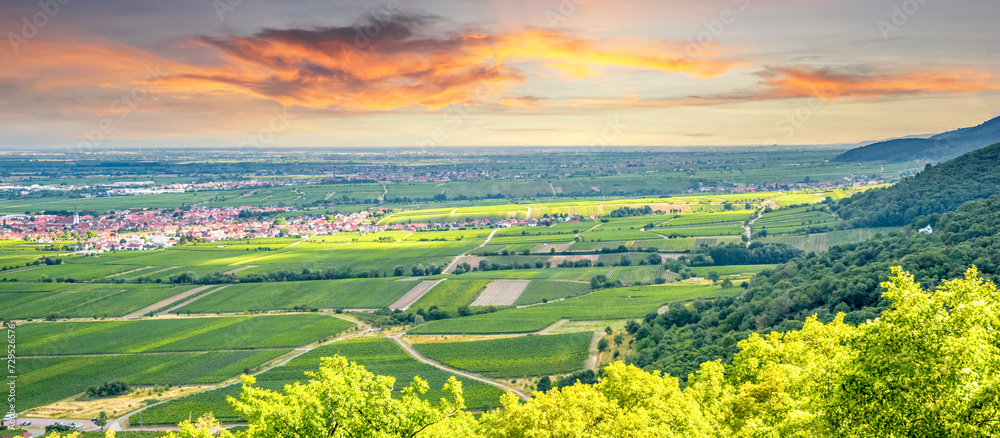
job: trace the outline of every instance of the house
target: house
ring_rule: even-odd
[[[933,233],[933,229],[931,225],[929,225],[925,227],[919,230],[918,229],[919,233],[931,234]]]

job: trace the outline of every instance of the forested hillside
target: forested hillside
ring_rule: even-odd
[[[926,160],[932,162],[944,161],[995,143],[1000,140],[1000,118],[995,118],[978,126],[942,133],[929,138],[910,138],[890,140],[869,145],[850,150],[838,156],[834,161],[845,162],[870,161],[883,161],[889,163],[896,163],[917,160]]]
[[[1000,192],[1000,143],[935,166],[929,166],[922,172],[885,189],[873,190],[842,200],[831,206],[840,217],[854,227],[880,227],[908,225],[919,216],[938,214],[953,210],[967,201],[986,198]]]
[[[799,329],[807,317],[816,314],[821,321],[830,321],[837,312],[844,312],[847,324],[858,324],[878,316],[887,306],[880,284],[887,279],[893,266],[900,266],[912,273],[923,286],[933,289],[944,279],[956,277],[973,265],[978,266],[983,277],[998,279],[998,256],[1000,252],[1000,195],[985,200],[969,202],[955,211],[933,218],[933,234],[916,233],[915,226],[906,231],[877,237],[864,243],[833,248],[821,254],[797,258],[774,269],[757,274],[751,281],[748,289],[738,297],[695,302],[689,307],[677,306],[660,315],[653,313],[630,329],[636,334],[637,352],[627,360],[647,370],[661,370],[676,376],[687,376],[703,362],[717,359],[730,360],[736,351],[736,342],[752,334]]]

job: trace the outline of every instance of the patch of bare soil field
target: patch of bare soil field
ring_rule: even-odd
[[[595,254],[590,255],[577,255],[569,256],[559,255],[550,257],[549,261],[554,265],[559,265],[565,261],[576,262],[576,261],[589,260],[592,262],[597,263],[599,255]]]
[[[443,278],[442,280],[432,281],[422,281],[405,294],[405,295],[389,306],[390,310],[406,310],[415,302],[440,282],[445,281]]]
[[[495,280],[490,282],[470,306],[483,306],[492,305],[505,306],[512,305],[518,299],[530,282],[530,280]]]
[[[183,387],[173,387],[168,390],[156,392],[146,388],[139,388],[127,394],[115,397],[92,400],[79,400],[80,394],[76,395],[46,406],[39,407],[20,413],[22,417],[35,417],[61,419],[76,419],[97,417],[101,411],[105,411],[111,419],[119,413],[128,412],[149,403],[177,398],[211,389],[211,386],[185,386]]]
[[[540,245],[533,247],[530,252],[534,253],[545,254],[551,252],[553,249],[557,252],[562,252],[568,250],[570,246],[572,246],[574,242],[568,242],[568,243]]]
[[[245,266],[228,271],[224,272],[224,274],[236,274],[243,271],[254,268],[258,267],[260,265],[249,265]]]
[[[210,286],[202,286],[191,289],[155,303],[146,307],[126,315],[122,318],[129,319],[139,318],[150,312],[157,310],[177,302],[208,289],[214,286],[208,285]]]
[[[175,311],[203,298],[226,288],[231,285],[224,285],[213,290],[207,292],[203,294],[198,295],[185,301],[180,304],[176,305],[158,313],[157,316],[163,316]]]

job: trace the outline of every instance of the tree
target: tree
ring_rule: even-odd
[[[552,385],[551,380],[549,376],[543,376],[539,381],[535,389],[540,392],[545,392],[551,389]]]
[[[637,332],[640,327],[640,324],[634,319],[628,319],[625,325],[625,328],[628,333],[633,334]]]
[[[613,331],[611,327],[609,326],[607,326],[604,331],[607,335],[609,335],[614,332]]]
[[[624,338],[622,334],[620,333],[615,335],[614,340],[615,345],[619,346],[624,342]]]
[[[649,373],[616,361],[604,369],[604,377],[594,385],[578,384],[537,394],[525,403],[509,391],[501,397],[502,408],[483,414],[480,421],[482,437],[627,437],[670,436],[709,437],[710,425],[703,417],[691,397],[680,390],[676,379],[655,372]]]
[[[892,436],[985,437],[1000,434],[1000,362],[1000,341],[992,329],[1000,318],[1000,294],[994,284],[981,281],[976,270],[971,268],[962,279],[950,281],[934,292],[923,291],[911,275],[896,267],[890,281],[882,283],[890,307],[877,319],[855,326],[845,324],[843,313],[826,325],[811,316],[800,330],[762,336],[755,333],[739,344],[740,351],[729,368],[717,362],[707,362],[688,380],[688,388],[704,400],[703,408],[719,421],[724,436],[758,435],[760,431],[769,431],[771,436]]]
[[[287,225],[287,221],[283,218],[281,217],[279,217],[275,219],[274,224],[278,226]]]
[[[609,347],[609,343],[607,339],[607,338],[602,337],[598,342],[597,347],[600,352],[602,352],[606,351]]]
[[[733,287],[733,283],[730,278],[729,280],[728,278],[722,281],[721,287],[726,289],[731,288]]]
[[[398,276],[403,276],[405,273],[405,268],[402,266],[395,266],[393,272],[393,276],[400,277]]]
[[[420,397],[428,391],[428,383],[417,377],[394,398],[392,393],[396,378],[373,375],[362,366],[348,362],[345,358],[338,356],[331,358],[323,358],[319,371],[306,373],[311,379],[307,384],[297,383],[286,386],[283,393],[255,387],[256,379],[252,376],[243,376],[243,390],[239,400],[229,396],[229,401],[248,423],[246,436],[261,437],[296,436],[300,437],[355,436],[386,437],[411,437],[451,417],[462,419],[469,415],[462,412],[465,407],[461,383],[452,376],[443,387],[445,396],[436,407]]]
[[[713,284],[717,283],[720,278],[720,274],[715,271],[711,271],[707,273],[707,278],[713,282]]]
[[[103,427],[107,424],[107,415],[105,411],[101,411],[100,410],[99,415],[94,423],[98,426],[101,426],[103,431]]]
[[[196,423],[192,423],[189,419],[179,424],[179,431],[167,431],[166,438],[234,438],[233,434],[227,430],[222,430],[216,434],[215,432],[221,428],[219,423],[210,412],[204,416],[197,419]],[[109,437],[114,438],[114,431],[108,431]]]
[[[655,253],[650,253],[647,258],[648,263],[651,265],[658,265],[662,263],[662,258],[659,254],[654,252]]]
[[[1000,320],[1000,295],[995,284],[980,280],[976,268],[969,269],[963,279],[948,281],[936,291],[924,291],[912,276],[896,266],[893,278],[882,284],[886,291],[883,295],[894,305],[878,319],[858,327],[860,334],[850,345],[856,352],[856,358],[844,371],[842,391],[833,394],[832,404],[837,407],[831,414],[831,422],[840,422],[861,434],[878,432],[902,436],[994,436],[1000,432],[1000,362],[1000,342],[993,329]]]

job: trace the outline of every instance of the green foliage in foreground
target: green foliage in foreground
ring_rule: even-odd
[[[617,362],[604,369],[600,381],[593,385],[580,384],[539,393],[525,403],[509,392],[502,399],[503,409],[490,411],[477,418],[463,411],[462,384],[452,378],[444,386],[446,395],[435,405],[419,397],[429,386],[417,377],[397,398],[392,395],[395,378],[376,376],[341,357],[325,358],[310,382],[286,387],[283,393],[256,388],[254,377],[245,377],[241,398],[229,400],[249,423],[247,430],[218,436],[275,437],[526,437],[530,436],[601,437],[861,437],[881,436],[986,437],[1000,434],[1000,340],[993,331],[1000,321],[1000,294],[995,285],[979,279],[974,268],[962,279],[947,282],[939,289],[929,293],[915,283],[913,277],[894,268],[897,275],[883,285],[892,306],[877,320],[851,327],[839,316],[826,325],[811,317],[801,330],[760,336],[755,333],[743,341],[732,365],[706,361],[681,390],[676,378],[648,372]],[[209,437],[217,423],[208,416],[193,424],[187,421],[170,437]]]
[[[165,432],[157,431],[119,431],[114,434],[114,438],[157,438],[166,436]],[[77,438],[102,438],[108,435],[104,432],[80,432],[79,437]]]
[[[478,341],[416,344],[417,348],[427,356],[454,367],[477,372],[496,377],[512,377],[546,375],[573,372],[581,369],[587,356],[592,334],[591,332],[556,335],[533,335],[511,338]]]

